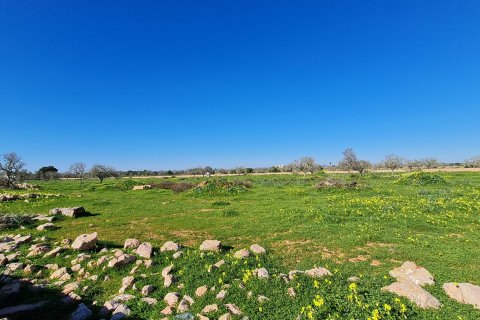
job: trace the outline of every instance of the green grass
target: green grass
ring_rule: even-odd
[[[347,182],[358,181],[358,188],[323,188],[317,191],[313,186],[326,176],[275,175],[263,176],[228,177],[230,189],[218,190],[217,183],[203,191],[195,190],[179,193],[161,189],[131,191],[131,181],[108,180],[101,184],[96,181],[62,181],[41,183],[42,189],[38,193],[62,193],[62,197],[32,199],[29,203],[21,201],[0,203],[0,213],[46,213],[53,207],[84,206],[93,216],[76,219],[63,219],[56,223],[61,229],[42,233],[32,229],[27,232],[44,234],[57,239],[72,238],[81,233],[97,231],[100,238],[122,246],[126,237],[149,241],[159,247],[165,240],[174,240],[192,247],[209,238],[222,240],[224,244],[237,248],[247,247],[253,243],[261,243],[270,253],[271,264],[286,271],[293,268],[306,269],[316,265],[339,270],[342,275],[363,275],[368,281],[367,288],[378,288],[391,281],[387,271],[409,259],[426,268],[435,276],[436,285],[427,289],[444,304],[440,311],[419,311],[414,318],[443,319],[480,319],[480,311],[450,300],[441,289],[443,282],[468,282],[479,284],[480,265],[477,260],[480,255],[480,173],[440,173],[443,183],[397,183],[399,176],[388,174],[371,174],[363,176],[330,175]],[[251,187],[247,188],[232,182],[249,179]],[[160,179],[140,179],[134,183],[160,182]],[[204,179],[192,179],[172,179],[172,181],[199,182]],[[366,261],[352,262],[348,260],[360,256],[366,257]],[[370,266],[372,260],[380,260],[381,266]]]

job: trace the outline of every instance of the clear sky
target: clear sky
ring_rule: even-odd
[[[443,161],[460,161],[480,153],[480,1],[408,1],[404,0],[312,1],[50,1],[0,1],[0,153],[14,151],[21,155],[31,171],[48,164],[65,171],[72,162],[103,163],[121,169],[177,169],[202,165],[217,167],[264,166],[286,163],[303,155],[313,156],[321,163],[337,162],[346,147],[352,147],[361,158],[377,161],[387,154],[395,153],[408,158],[436,157]]]

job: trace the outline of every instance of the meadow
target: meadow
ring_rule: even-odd
[[[279,283],[259,284],[253,279],[252,290],[270,297],[265,303],[242,301],[238,292],[232,293],[250,319],[295,319],[299,314],[309,318],[342,318],[343,314],[353,319],[480,319],[480,310],[450,300],[441,288],[444,282],[467,282],[480,285],[480,172],[447,172],[419,178],[414,174],[371,173],[363,175],[340,174],[235,176],[222,178],[188,178],[108,179],[101,184],[95,180],[64,180],[39,183],[41,188],[36,193],[61,194],[61,196],[0,203],[0,213],[47,213],[51,208],[82,206],[92,215],[77,219],[63,218],[55,222],[59,229],[51,231],[37,231],[34,227],[26,226],[27,230],[3,230],[0,234],[17,233],[47,236],[54,240],[71,239],[82,233],[97,232],[101,241],[108,247],[122,246],[127,237],[151,242],[157,248],[169,239],[195,249],[204,239],[217,239],[234,251],[258,243],[267,249],[268,257],[247,260],[242,268],[232,269],[215,281],[222,283],[238,278],[250,280],[248,270],[262,264],[279,273],[295,269],[305,270],[319,265],[334,272],[332,288],[318,288],[319,284],[300,277],[298,281],[299,300],[288,305],[276,297],[282,289]],[[440,310],[421,310],[404,299],[398,300],[394,295],[380,292],[380,288],[393,282],[387,272],[405,261],[412,261],[426,268],[434,275],[436,284],[426,289],[442,302]],[[184,280],[193,288],[205,282],[196,270],[213,263],[219,256],[201,256],[193,249],[190,260],[183,263],[182,272],[191,274]],[[166,182],[198,184],[207,180],[211,182],[204,187],[175,192],[169,189],[131,190],[133,185],[146,184],[158,185]],[[139,305],[134,311],[135,318],[159,318],[157,309]],[[90,299],[104,299],[115,291],[114,286],[100,289],[96,283]],[[345,279],[352,276],[359,277],[358,287],[351,287]],[[310,300],[316,288],[322,292],[320,301]],[[340,185],[317,185],[327,179]],[[308,315],[308,306],[319,309]],[[229,260],[230,252],[218,254]],[[375,308],[381,311],[377,318],[372,312]],[[159,254],[155,259],[169,259]],[[387,310],[385,304],[393,306],[393,310]],[[361,298],[350,298],[357,293]]]

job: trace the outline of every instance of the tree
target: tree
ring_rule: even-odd
[[[475,156],[477,157],[474,157],[465,161],[464,166],[466,168],[479,168],[480,166],[480,156]]]
[[[405,164],[407,168],[411,171],[416,170],[420,170],[422,166],[422,162],[419,160],[413,159],[415,160],[406,160]]]
[[[424,158],[426,159],[422,159],[421,161],[424,167],[428,169],[435,168],[436,168],[441,165],[440,164],[437,159],[433,158]]]
[[[39,179],[48,180],[57,179],[58,177],[58,169],[53,166],[43,166],[45,167],[41,167],[37,172],[37,178]]]
[[[352,171],[358,171],[361,175],[365,172],[371,167],[371,163],[365,160],[359,160],[356,155],[352,148],[347,148],[343,153],[344,157],[339,163],[339,167],[345,170]]]
[[[71,165],[69,170],[72,175],[77,178],[80,179],[81,183],[83,183],[84,175],[85,177],[86,164],[82,162],[76,162]]]
[[[288,166],[291,171],[295,172],[312,173],[312,174],[316,171],[322,168],[321,167],[321,166],[317,164],[314,158],[312,157],[303,157],[301,158],[296,160],[289,164]]]
[[[7,153],[3,155],[3,162],[0,162],[0,172],[6,177],[7,185],[12,188],[16,187],[14,183],[18,180],[19,174],[25,165],[25,164],[17,154],[12,152],[13,153]]]
[[[384,162],[384,166],[389,169],[392,170],[392,173],[397,169],[402,167],[404,163],[404,160],[400,157],[399,156],[394,154],[391,154],[386,156]]]
[[[98,178],[100,181],[101,184],[105,178],[112,177],[117,177],[118,175],[114,168],[113,167],[97,164],[95,164],[90,170],[90,174],[94,177]]]

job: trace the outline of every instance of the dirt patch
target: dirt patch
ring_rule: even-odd
[[[351,258],[348,259],[349,262],[355,263],[367,261],[370,257],[369,255],[358,255],[357,257]]]

